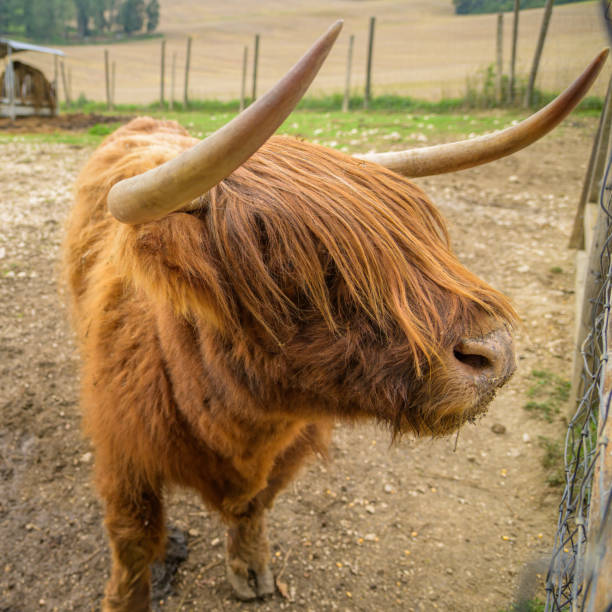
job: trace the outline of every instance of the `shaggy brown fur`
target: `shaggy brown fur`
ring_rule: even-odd
[[[106,210],[107,193],[114,183],[160,164],[196,142],[176,123],[137,119],[107,138],[82,172],[65,243],[64,268],[72,297],[73,316],[83,358],[83,396],[86,430],[95,445],[97,484],[106,502],[106,522],[113,552],[113,569],[105,600],[106,610],[148,610],[148,564],[161,550],[163,539],[162,489],[171,483],[195,488],[231,527],[228,537],[228,576],[238,595],[245,598],[274,590],[267,562],[264,512],[310,454],[325,451],[334,420],[374,418],[390,425],[393,431],[435,435],[446,434],[481,412],[493,393],[457,380],[442,359],[464,337],[483,335],[511,323],[515,314],[505,298],[465,269],[452,254],[443,220],[424,194],[409,181],[379,167],[312,144],[274,136],[252,158],[204,197],[202,209],[135,226],[120,225]],[[257,577],[256,591],[248,583],[249,570]]]

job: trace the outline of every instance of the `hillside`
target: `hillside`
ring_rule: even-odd
[[[372,15],[377,17],[373,75],[373,94],[396,93],[431,99],[463,94],[467,76],[472,76],[495,60],[496,15],[456,16],[450,0],[313,0],[307,3],[297,0],[226,0],[222,3],[194,3],[189,0],[162,0],[162,17],[159,29],[167,39],[166,98],[170,95],[172,55],[176,54],[176,97],[182,96],[186,35],[194,36],[190,85],[190,97],[229,99],[239,96],[243,47],[248,44],[252,53],[253,34],[261,33],[259,93],[265,91],[284,73],[318,35],[339,17],[345,19],[345,27],[327,63],[311,89],[315,92],[341,91],[343,84],[349,34],[356,35],[352,82],[355,87],[362,88],[364,80],[368,19]],[[558,90],[567,84],[606,43],[596,1],[558,6],[554,11],[538,84],[544,88]],[[160,39],[110,45],[111,60],[116,62],[116,102],[151,102],[159,97]],[[73,96],[82,92],[90,99],[105,100],[103,47],[98,45],[64,47],[72,76]],[[521,12],[518,54],[518,72],[526,74],[531,64],[543,9],[532,9]],[[509,65],[512,23],[512,14],[506,13],[504,23],[504,66]],[[32,61],[52,72],[51,60],[37,55]],[[601,94],[605,89],[606,78],[601,78],[595,91]]]

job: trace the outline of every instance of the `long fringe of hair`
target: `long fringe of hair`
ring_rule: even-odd
[[[416,358],[435,355],[434,344],[454,321],[471,319],[477,309],[510,324],[517,316],[507,299],[461,265],[451,250],[443,218],[424,193],[410,181],[376,165],[366,163],[329,149],[286,137],[274,137],[246,163],[211,191],[207,223],[227,280],[239,297],[241,306],[271,334],[279,338],[289,332],[305,301],[321,314],[332,331],[337,332],[343,325],[341,304],[334,303],[329,280],[339,273],[346,288],[342,301],[358,305],[384,335],[399,324]],[[291,293],[282,285],[288,281],[297,292]],[[232,320],[238,315],[229,308]]]
[[[113,230],[116,239],[128,241],[136,248],[120,247],[124,270],[134,272],[138,266],[138,244],[148,243],[148,256],[161,258],[172,252],[173,272],[183,265],[183,277],[190,279],[184,292],[203,295],[201,284],[213,299],[223,325],[240,330],[246,315],[261,326],[280,346],[291,336],[304,313],[318,311],[334,334],[350,321],[349,311],[364,313],[384,336],[400,328],[417,362],[430,359],[453,322],[473,320],[476,312],[484,312],[509,325],[515,320],[515,312],[507,299],[461,265],[450,249],[448,234],[442,217],[417,185],[395,173],[326,148],[286,137],[273,137],[243,165],[209,192],[205,208],[189,215],[172,215],[157,222],[120,229],[105,210],[107,190],[118,180],[147,170],[195,143],[178,124],[138,118],[108,138],[84,170],[79,184],[80,202],[96,200],[93,211],[82,206],[71,231],[72,257],[86,259],[84,254],[103,250],[104,235]],[[73,288],[85,280],[86,264],[72,262]],[[155,285],[158,291],[166,280],[162,270]],[[140,270],[141,279],[151,275],[150,270]],[[337,291],[337,279],[342,278],[343,289]]]

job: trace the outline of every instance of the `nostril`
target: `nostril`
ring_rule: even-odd
[[[456,359],[460,362],[475,370],[480,371],[494,367],[491,360],[483,354],[467,353],[456,348],[453,352]]]
[[[481,340],[468,339],[464,339],[455,346],[453,350],[453,355],[455,359],[463,368],[468,370],[472,374],[480,375],[483,374],[490,376],[494,374],[499,363],[499,356],[494,346]]]
[[[447,357],[452,363],[451,367],[459,370],[469,377],[475,377],[482,383],[486,380],[497,387],[503,384],[515,370],[515,363],[512,337],[503,329],[494,331],[484,336],[476,338],[464,338],[455,345],[452,350],[447,353]]]

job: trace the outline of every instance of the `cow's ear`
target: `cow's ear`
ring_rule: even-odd
[[[228,297],[215,264],[216,258],[212,252],[206,221],[195,215],[177,212],[159,221],[132,226],[118,224],[113,250],[116,265],[121,275],[138,290],[142,290],[156,303],[169,304],[177,314],[191,318],[203,319],[220,328],[228,311]]]

